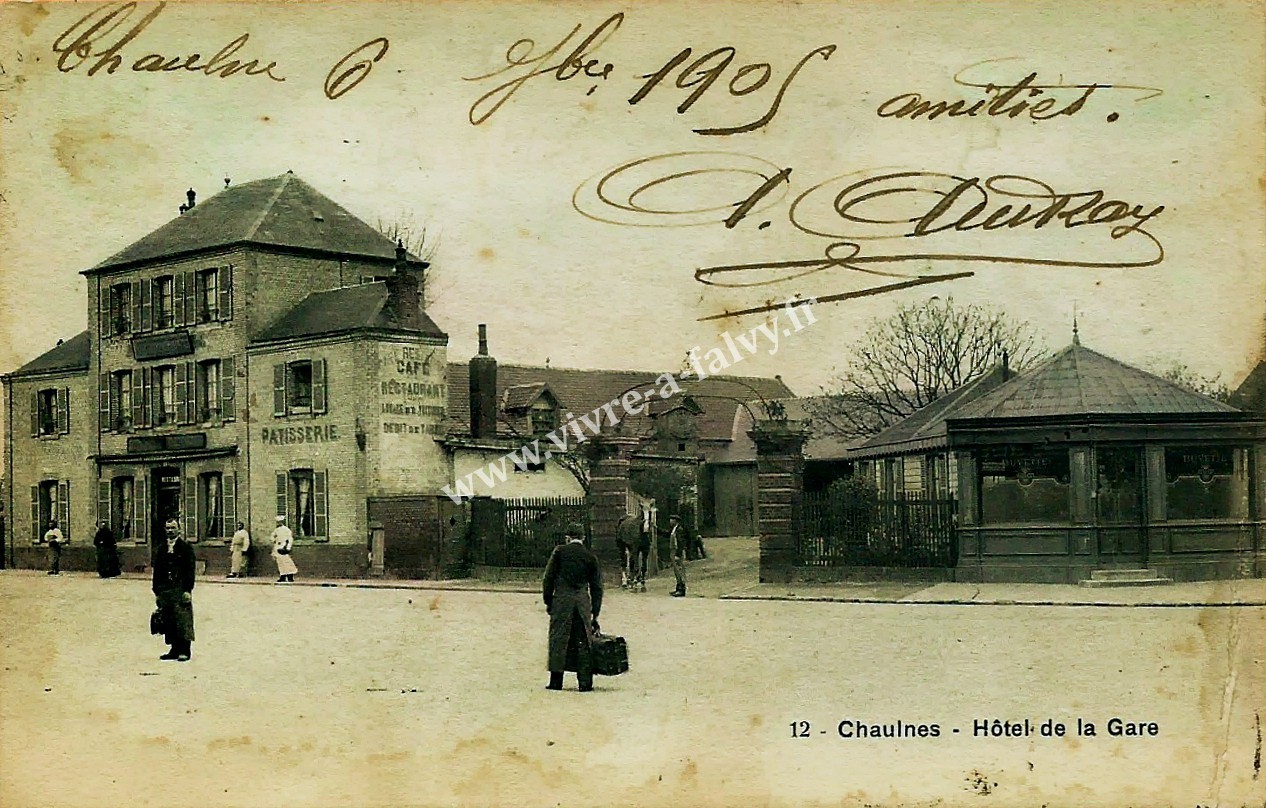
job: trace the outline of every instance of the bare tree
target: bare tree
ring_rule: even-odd
[[[1228,402],[1232,393],[1228,386],[1221,380],[1220,374],[1205,376],[1195,371],[1185,364],[1174,360],[1159,375],[1164,379],[1192,391],[1224,403]]]
[[[423,308],[429,308],[435,301],[437,296],[435,264],[435,256],[441,243],[438,235],[429,235],[427,225],[418,225],[411,212],[403,212],[390,222],[380,217],[376,220],[375,229],[394,242],[402,243],[409,253],[427,263],[428,267],[422,271]]]
[[[848,365],[824,396],[810,405],[810,416],[844,438],[872,435],[948,393],[972,381],[1002,362],[1004,350],[1011,368],[1022,371],[1044,355],[1044,349],[1030,325],[992,308],[975,304],[960,306],[950,297],[901,306],[891,317],[873,322],[859,342]]]

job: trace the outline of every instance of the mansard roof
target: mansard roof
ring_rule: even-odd
[[[240,245],[251,245],[388,261],[395,260],[395,243],[292,173],[288,172],[279,176],[247,182],[224,189],[88,270],[84,274],[153,261],[217,250]],[[410,262],[419,262],[418,257],[409,255]]]
[[[89,331],[85,330],[68,340],[62,342],[9,374],[14,376],[63,371],[70,372],[82,372],[89,368],[91,348]]]

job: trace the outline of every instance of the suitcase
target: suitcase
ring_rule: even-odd
[[[593,672],[599,675],[612,676],[618,675],[629,670],[628,654],[626,640],[622,637],[612,636],[594,633],[591,646],[593,666]]]

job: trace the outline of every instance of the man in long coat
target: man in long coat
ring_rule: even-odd
[[[121,571],[117,548],[117,543],[107,520],[102,520],[94,538],[94,544],[96,548],[97,570],[100,578],[111,578],[120,575]]]
[[[587,692],[593,689],[592,657],[590,647],[594,623],[601,609],[603,594],[601,571],[597,557],[583,542],[583,529],[578,525],[569,525],[566,531],[567,542],[556,547],[548,561],[543,581],[543,598],[550,617],[548,650],[549,690],[562,690],[564,670],[576,670],[580,692]]]
[[[191,655],[191,644],[194,639],[192,592],[195,581],[195,557],[192,548],[181,538],[178,520],[172,519],[165,524],[166,543],[156,549],[153,559],[153,580],[152,587],[161,616],[166,642],[171,646],[168,652],[158,658],[165,660],[189,661]]]

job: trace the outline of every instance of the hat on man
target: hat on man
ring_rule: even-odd
[[[284,522],[287,518],[283,515],[280,515],[276,517],[276,521],[280,523],[280,522]]]
[[[579,523],[573,522],[567,525],[564,532],[564,536],[575,538],[583,538],[584,534],[583,526]]]

